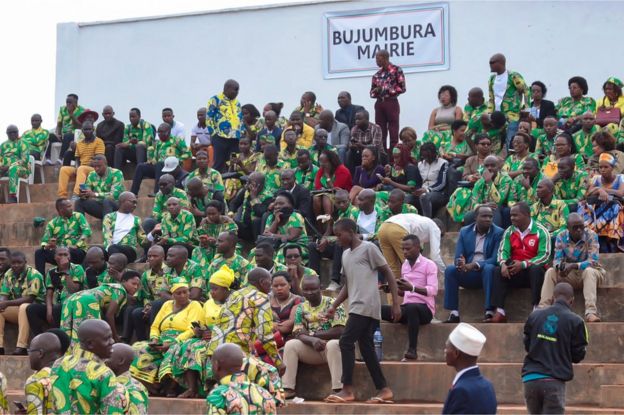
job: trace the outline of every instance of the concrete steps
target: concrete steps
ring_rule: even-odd
[[[346,415],[365,414],[407,415],[412,414],[439,414],[443,407],[442,403],[397,402],[390,405],[384,405],[368,404],[361,402],[346,404],[332,404],[316,401],[306,401],[299,404],[289,403],[284,407],[278,409],[278,413],[286,415],[323,414],[342,414]],[[148,410],[150,414],[181,414],[198,415],[206,413],[206,402],[202,399],[180,399],[151,397]],[[616,407],[611,408],[603,407],[598,408],[591,406],[566,406],[566,414],[624,414],[624,410]],[[526,409],[524,405],[498,404],[498,414],[527,414]],[[16,401],[23,401],[24,397],[22,390],[9,390],[7,394],[9,402]]]
[[[384,374],[398,401],[409,400],[435,402],[443,402],[455,374],[453,369],[440,362],[416,362],[412,363],[392,362],[382,362]],[[575,378],[567,384],[566,402],[571,405],[600,405],[601,398],[600,387],[604,385],[613,385],[624,384],[624,364],[588,363],[575,364]],[[480,367],[483,374],[494,383],[498,402],[523,405],[524,401],[521,378],[520,377],[522,363],[481,363]],[[297,395],[309,400],[322,400],[331,390],[329,371],[326,366],[316,366],[300,365],[297,386]],[[354,375],[354,386],[357,400],[364,400],[375,394],[375,388],[364,364],[357,362]],[[309,385],[316,385],[311,389]]]
[[[383,362],[382,366],[389,385],[393,390],[397,401],[439,403],[443,402],[455,374],[454,370],[441,362],[416,362],[412,363],[390,362]],[[575,366],[575,378],[567,384],[567,404],[572,405],[592,405],[596,407],[620,407],[622,386],[624,382],[624,364],[592,363],[582,363]],[[480,367],[485,376],[491,380],[495,386],[498,402],[517,405],[524,405],[522,383],[520,377],[522,363],[480,363]],[[297,395],[309,401],[321,401],[331,390],[329,371],[326,366],[311,366],[302,364],[299,368]],[[8,379],[8,389],[21,390],[26,379],[31,374],[27,357],[17,357],[5,356],[0,359],[0,369]],[[374,395],[374,386],[363,363],[357,363],[354,376],[356,399],[362,401]],[[169,413],[193,413],[192,407],[187,412],[176,406],[176,410]],[[178,405],[182,401],[172,399],[164,400],[167,404]]]

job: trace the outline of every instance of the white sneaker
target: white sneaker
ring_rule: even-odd
[[[328,287],[327,286],[326,290],[331,291],[339,291],[341,288],[341,286],[334,281],[332,281]]]
[[[48,158],[49,159],[45,159],[45,165],[53,165],[53,164],[52,160]]]

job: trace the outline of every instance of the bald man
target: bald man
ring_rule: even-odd
[[[232,292],[222,307],[221,312],[213,328],[212,338],[208,347],[208,355],[212,355],[219,345],[226,343],[236,343],[248,353],[252,351],[249,348],[253,338],[261,343],[264,350],[282,375],[286,368],[279,355],[273,334],[273,315],[268,297],[271,287],[271,274],[263,268],[255,268],[248,274],[248,281],[249,285],[237,291]]]
[[[102,139],[105,144],[105,155],[109,165],[113,165],[114,161],[115,146],[123,141],[125,127],[124,123],[114,117],[115,113],[113,109],[110,105],[106,105],[102,110],[103,121],[98,124],[96,128],[96,136]]]
[[[8,187],[9,195],[9,201],[12,203],[17,203],[16,195],[18,188],[20,178],[27,178],[30,172],[29,165],[29,160],[30,152],[28,144],[20,139],[18,127],[14,125],[9,125],[6,130],[8,140],[4,141],[0,146],[0,177],[9,177]]]
[[[212,357],[212,366],[215,378],[219,380],[219,384],[212,391],[207,399],[208,405],[208,414],[242,414],[251,413],[276,414],[277,410],[274,399],[267,390],[250,381],[241,370],[245,354],[237,344],[225,343],[216,348]],[[224,385],[227,389],[223,390]]]
[[[49,385],[51,381],[51,368],[55,361],[62,356],[61,347],[61,343],[58,337],[52,333],[42,333],[33,338],[28,351],[31,369],[36,372],[26,380],[24,389],[25,395],[25,405],[29,414],[43,414],[52,412],[52,403],[50,399],[49,389]]]
[[[574,302],[574,293],[573,288],[568,282],[560,282],[554,287],[553,297],[554,305],[534,311],[529,317],[524,327],[524,345],[527,353],[522,370],[522,380],[524,384],[524,394],[528,412],[532,414],[563,414],[565,410],[565,383],[573,378],[573,363],[579,363],[584,359],[588,342],[588,332],[582,318],[575,314],[571,309]]]
[[[506,144],[506,148],[510,148],[512,140],[518,129],[518,124],[520,117],[520,113],[529,103],[528,88],[521,74],[512,71],[508,71],[506,67],[506,59],[503,54],[497,53],[492,56],[489,61],[490,70],[493,74],[489,77],[488,87],[489,93],[488,112],[501,111],[504,113],[508,121]]]
[[[80,343],[69,353],[63,357],[53,371],[54,380],[51,393],[54,396],[62,396],[66,399],[53,399],[54,413],[93,413],[120,414],[125,413],[125,404],[128,400],[127,392],[124,386],[119,385],[113,371],[105,365],[105,359],[109,358],[112,352],[113,340],[111,328],[105,320],[91,319],[82,322],[78,329],[78,336]]]
[[[137,249],[141,246],[145,246],[147,239],[144,231],[141,225],[141,219],[134,214],[137,204],[137,197],[131,192],[126,192],[119,194],[119,208],[117,212],[111,212],[104,217],[102,224],[103,244],[109,255],[120,253],[126,256],[128,262],[131,263],[135,261],[137,257]]]
[[[212,136],[211,140],[214,151],[214,161],[213,168],[222,173],[226,170],[225,161],[229,160],[231,152],[238,152],[238,140],[242,135],[242,108],[237,98],[240,86],[237,81],[230,79],[225,82],[222,92],[210,98],[207,105],[207,111],[206,122],[209,127],[209,131]]]
[[[531,217],[545,227],[549,231],[554,243],[554,239],[558,233],[565,229],[566,223],[566,219],[569,214],[569,210],[567,204],[563,201],[554,198],[554,184],[551,179],[545,178],[538,182],[536,193],[538,201],[531,206]]]
[[[129,369],[136,355],[134,350],[127,344],[121,343],[117,343],[113,345],[111,356],[106,361],[106,365],[112,370],[117,378],[117,382],[126,388],[129,397],[128,408],[126,413],[130,414],[143,415],[148,413],[148,404],[149,406],[148,392],[143,384],[131,376]]]
[[[150,319],[152,303],[159,300],[160,307],[164,301],[170,298],[170,294],[166,291],[162,290],[164,282],[164,266],[165,252],[161,245],[152,245],[147,252],[147,261],[148,267],[143,273],[141,277],[141,285],[137,295],[137,307],[132,310],[128,324],[124,326],[122,337],[122,341],[129,344],[135,333],[137,341],[143,341],[148,339],[148,334],[147,330],[154,318]],[[166,299],[162,296],[166,293]]]
[[[483,90],[477,86],[469,90],[467,99],[467,103],[464,107],[464,114],[463,118],[468,124],[467,128],[472,133],[466,134],[469,135],[482,130],[481,119],[482,114],[487,111],[487,105],[485,102]]]
[[[596,307],[597,297],[597,287],[606,276],[606,272],[599,262],[599,243],[597,234],[592,230],[585,227],[583,217],[576,213],[571,213],[567,218],[567,228],[558,234],[555,242],[553,267],[547,270],[541,291],[540,308],[546,307],[552,304],[553,290],[557,282],[567,282],[577,289],[582,289],[585,301],[585,321],[592,323],[601,321]]]
[[[83,188],[80,188],[79,198],[75,204],[75,211],[88,214],[96,218],[101,219],[106,215],[118,209],[118,199],[121,193],[125,191],[125,187],[123,173],[119,170],[109,167],[105,155],[98,154],[93,157],[91,164],[93,170],[88,174]]]

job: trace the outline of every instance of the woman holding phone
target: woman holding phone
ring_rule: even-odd
[[[150,331],[150,340],[135,343],[133,347],[137,355],[130,369],[132,376],[148,386],[152,392],[159,393],[163,385],[159,385],[158,372],[166,354],[173,345],[191,338],[195,334],[191,323],[201,321],[203,312],[201,303],[189,299],[189,285],[185,278],[175,278],[170,289],[173,299],[165,302],[155,318]],[[173,396],[172,389],[168,390],[168,395]],[[175,386],[174,383],[168,386]]]

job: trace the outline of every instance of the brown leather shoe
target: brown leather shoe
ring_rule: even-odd
[[[491,323],[505,323],[507,322],[507,318],[506,315],[504,315],[498,312],[496,312],[488,322]]]
[[[600,317],[599,317],[595,314],[587,314],[585,317],[586,322],[590,323],[594,323],[599,322],[601,321]]]

